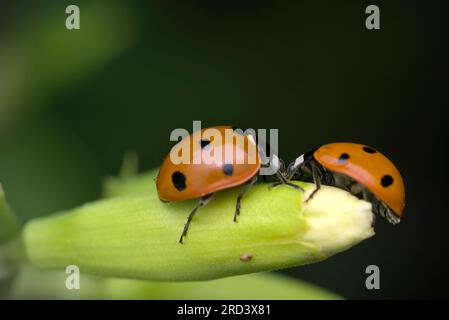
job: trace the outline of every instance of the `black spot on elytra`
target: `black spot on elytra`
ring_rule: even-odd
[[[388,175],[384,175],[381,180],[381,184],[383,187],[387,187],[391,185],[391,183],[392,185],[394,180],[392,176],[387,174]]]
[[[183,191],[185,188],[186,190],[186,176],[181,172],[177,171],[172,174],[172,182],[174,186],[178,191]]]
[[[345,153],[342,153],[339,158],[338,161],[340,163],[345,163],[349,158],[350,157],[349,154]]]
[[[367,153],[373,154],[377,152],[377,151],[369,147],[365,146],[364,145],[363,150]]]
[[[231,164],[224,164],[222,168],[224,174],[228,176],[232,176],[233,172],[233,165]]]
[[[200,143],[202,149],[209,145],[211,141],[209,140],[203,139],[205,140],[201,140]]]

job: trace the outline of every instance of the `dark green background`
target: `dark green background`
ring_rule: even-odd
[[[377,235],[350,250],[319,264],[283,271],[334,291],[348,298],[447,298],[448,237],[447,170],[446,150],[447,146],[448,75],[446,46],[448,41],[447,11],[442,1],[261,1],[249,3],[245,1],[23,1],[0,2],[0,179],[14,208],[22,220],[73,207],[100,197],[102,178],[118,173],[124,151],[132,149],[140,156],[142,171],[158,166],[172,144],[169,140],[169,132],[178,126],[191,130],[192,120],[203,120],[203,126],[226,124],[256,128],[279,128],[279,152],[286,161],[320,144],[336,141],[361,142],[381,150],[394,161],[401,171],[406,182],[407,202],[404,221],[398,226],[388,225],[379,219],[376,228]],[[81,8],[81,31],[65,30],[65,6],[76,3]],[[369,31],[365,28],[365,9],[368,4],[378,4],[381,10],[381,30]],[[381,271],[381,290],[368,291],[364,286],[366,265],[377,264]]]

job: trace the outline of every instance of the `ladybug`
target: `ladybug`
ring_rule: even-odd
[[[373,212],[384,216],[390,223],[395,224],[399,223],[402,217],[405,204],[405,193],[404,182],[398,169],[388,158],[378,151],[366,145],[353,143],[330,143],[301,155],[284,170],[286,180],[297,179],[308,179],[316,183],[316,188],[311,194],[306,201],[310,200],[320,188],[322,184],[335,186],[346,190],[359,197],[371,202],[373,207]]]
[[[179,242],[181,243],[186,235],[191,221],[197,210],[207,204],[215,192],[234,187],[244,185],[244,189],[238,194],[234,215],[235,223],[240,213],[242,197],[258,181],[258,174],[262,164],[256,139],[251,135],[245,135],[242,129],[230,126],[216,126],[203,129],[184,138],[172,148],[171,152],[164,159],[156,180],[156,187],[160,201],[173,202],[194,199],[199,199],[197,204],[190,213],[183,229]],[[181,162],[173,160],[171,155],[178,155],[187,149],[187,155],[183,155],[188,161]],[[278,171],[278,176],[285,183],[289,184]],[[211,156],[214,161],[204,161],[207,156]]]

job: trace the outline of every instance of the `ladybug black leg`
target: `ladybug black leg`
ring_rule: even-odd
[[[237,222],[237,218],[240,213],[241,205],[241,201],[245,193],[249,191],[253,185],[257,182],[258,178],[258,177],[257,173],[254,177],[245,184],[245,188],[240,192],[237,198],[236,206],[234,216],[234,222]]]
[[[275,188],[279,186],[284,185],[292,188],[296,190],[300,190],[304,192],[305,191],[302,187],[295,184],[289,182],[285,182],[277,181],[278,182],[271,183],[269,186],[270,189]]]
[[[305,192],[305,191],[301,186],[288,182],[287,181],[286,185],[296,190],[301,190],[299,191]]]
[[[187,221],[184,226],[179,242],[179,243],[183,243],[183,239],[187,234],[188,229],[191,221],[192,221],[193,217],[196,213],[199,208],[205,206],[210,200],[213,194],[211,194],[201,197],[197,204],[191,212],[188,217]]]
[[[305,191],[302,187],[295,184],[289,182],[289,180],[284,176],[283,171],[277,171],[276,173],[278,180],[278,181],[271,184],[270,187],[270,188],[274,188],[281,185],[285,185],[297,190]]]
[[[277,181],[278,182],[274,182],[269,185],[270,190],[271,188],[275,188],[281,185],[283,185],[283,182]]]
[[[312,173],[312,177],[314,182],[316,186],[315,190],[314,190],[306,200],[306,202],[310,201],[316,193],[317,192],[320,190],[321,186],[321,181],[318,173],[315,164],[312,163],[311,165]]]

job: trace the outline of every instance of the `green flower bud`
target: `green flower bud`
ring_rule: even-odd
[[[297,183],[306,189],[306,193],[284,186],[272,189],[266,184],[257,185],[246,194],[242,202],[242,210],[238,222],[232,221],[239,187],[217,193],[206,207],[200,208],[182,245],[178,241],[184,224],[196,201],[164,203],[159,200],[154,186],[148,187],[146,192],[128,193],[115,183],[112,193],[125,195],[97,201],[69,211],[44,218],[33,220],[26,225],[23,234],[24,247],[31,264],[38,267],[64,270],[67,265],[77,265],[82,272],[105,276],[157,280],[181,281],[206,280],[261,271],[273,270],[302,265],[320,261],[348,248],[373,235],[371,205],[340,189],[325,186],[308,202],[303,201],[314,188],[313,184]],[[144,182],[139,180],[139,190],[144,192]],[[124,188],[132,189],[129,180]]]

